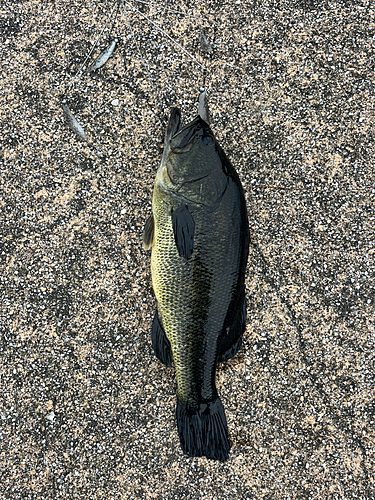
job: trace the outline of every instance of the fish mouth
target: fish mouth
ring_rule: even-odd
[[[200,124],[200,118],[198,115],[193,121],[181,128],[173,135],[172,139],[176,138],[179,135],[186,131],[190,129],[194,129],[194,131],[196,126],[199,122]]]
[[[215,142],[213,134],[209,126],[199,115],[192,121],[183,127],[181,125],[181,111],[177,108],[172,108],[165,136],[164,148],[161,166],[166,165],[166,172],[170,182],[175,188],[179,188],[186,182],[192,182],[196,180],[201,179],[201,175],[197,175],[197,179],[195,174],[186,172],[182,175],[181,165],[179,165],[177,158],[173,159],[173,156],[189,153],[195,145],[201,140],[206,146]]]
[[[188,152],[196,141],[205,137],[209,137],[213,138],[213,135],[209,127],[203,119],[198,115],[194,120],[182,128],[179,128],[173,136],[171,137],[169,146],[173,152],[177,154],[180,153]]]
[[[171,108],[171,112],[167,127],[165,134],[164,143],[163,154],[161,164],[162,166],[166,163],[170,149],[170,142],[172,137],[177,134],[181,127],[181,112],[177,107]]]
[[[165,135],[165,141],[164,146],[167,146],[172,138],[180,131],[181,127],[181,111],[176,107],[175,107],[171,109],[170,119],[169,117],[169,119],[167,129]]]

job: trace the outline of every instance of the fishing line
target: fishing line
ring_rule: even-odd
[[[148,2],[140,0],[135,0],[139,3],[141,3],[147,5],[153,5],[157,7],[161,10],[167,10],[167,11],[183,15],[184,16],[203,21],[208,22],[217,26],[217,22],[209,20],[205,18],[199,17],[201,16],[196,16],[177,10],[169,8],[165,6],[161,6],[153,2]]]
[[[204,68],[204,66],[191,54],[181,45],[177,42],[163,30],[155,23],[148,17],[140,11],[135,7],[130,4],[125,0],[121,0],[122,2],[127,4],[130,8],[136,12],[144,18],[166,37],[174,43],[182,51],[189,56],[189,58],[193,60],[202,68]]]
[[[67,89],[64,93],[62,97],[64,98],[72,89],[74,85],[74,81],[82,71],[91,55],[97,46],[105,29],[106,29],[107,25],[111,18],[115,9],[118,4],[118,0],[116,0],[109,15],[107,20],[99,34],[97,39],[86,57],[84,61],[74,76],[72,77]],[[80,83],[81,78],[78,78],[77,82],[75,83]],[[101,19],[103,19],[104,15],[103,15]],[[98,31],[98,29],[95,30]]]
[[[215,22],[214,27],[214,32],[211,44],[209,44],[211,49],[209,53],[209,62],[210,70],[211,70],[214,53],[216,46],[215,47],[215,42],[217,31],[217,25]],[[203,70],[203,87],[206,88],[207,69],[206,65]],[[200,27],[201,31],[201,37],[203,29],[202,26]],[[201,52],[204,52],[203,48]],[[201,44],[201,49],[202,47],[202,42]]]
[[[113,22],[108,34],[108,39],[110,39],[111,34],[116,23],[118,14],[119,13],[120,5],[121,0],[117,0],[117,8],[116,13],[114,17]]]
[[[121,2],[122,4],[123,10],[126,20],[128,27],[130,28],[131,34],[137,48],[138,54],[140,57],[141,61],[144,66],[149,77],[151,83],[153,82],[150,70],[144,58],[143,58],[141,50],[136,38],[136,36],[133,28],[127,15],[127,10],[126,12],[124,4],[125,3]]]
[[[202,69],[203,81],[204,86],[206,85],[207,73],[207,67],[203,64],[150,18],[126,0],[116,0],[110,3],[111,8],[103,27],[100,30],[100,24],[105,16],[105,14],[99,19],[99,26],[94,33],[94,42],[89,52],[75,74],[72,77],[61,97],[62,106],[64,115],[69,126],[77,135],[91,146],[93,145],[86,137],[83,127],[80,125],[71,112],[66,101],[75,85],[82,81],[82,74],[89,74],[104,65],[112,53],[118,41],[116,38],[97,58],[89,68],[85,68],[94,51],[97,47],[112,18],[113,18],[108,35],[109,38],[113,31],[118,20],[118,16],[121,9],[125,17],[126,24],[130,31],[131,37],[134,41],[140,59],[145,69],[151,85],[155,84],[152,72],[143,55],[134,30],[129,17],[129,12],[133,12],[139,15],[155,29],[174,44],[179,50],[185,54]],[[189,18],[199,20],[214,26],[214,32],[213,43],[215,39],[218,24],[214,21],[163,6],[158,5],[153,2],[148,2],[141,0],[135,0],[144,5],[151,5],[157,7],[156,12],[174,13]],[[203,34],[206,46],[206,50],[201,50],[209,54],[209,62],[211,66],[213,58],[213,44],[209,43]],[[148,98],[147,102],[151,109],[155,112],[155,107]],[[158,113],[160,122],[163,123],[163,118],[162,113]],[[104,61],[100,63],[101,55]],[[94,69],[88,71],[92,65]],[[201,26],[201,37],[203,28]],[[114,47],[110,46],[115,43]],[[108,51],[106,55],[104,51]]]

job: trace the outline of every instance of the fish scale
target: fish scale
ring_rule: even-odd
[[[145,225],[144,248],[152,247],[151,262],[152,282],[158,306],[157,321],[153,323],[153,343],[155,354],[168,366],[171,351],[177,377],[177,423],[182,450],[191,456],[203,456],[223,461],[228,457],[229,443],[225,414],[216,389],[215,374],[218,360],[231,358],[240,347],[245,320],[244,276],[248,252],[249,238],[246,208],[242,187],[235,171],[214,137],[207,123],[199,116],[184,128],[180,127],[180,111],[173,108],[167,130],[162,161],[157,174],[153,191],[152,212],[153,223]]]
[[[180,401],[193,407],[211,401],[216,397],[215,376],[218,335],[222,328],[226,315],[231,293],[235,289],[236,281],[230,273],[224,274],[226,260],[235,261],[227,250],[228,242],[235,237],[233,233],[227,232],[228,239],[222,239],[219,244],[209,235],[203,234],[197,242],[197,255],[201,254],[201,248],[205,248],[206,268],[212,272],[206,271],[194,256],[190,262],[182,262],[173,243],[173,235],[170,221],[158,219],[158,210],[154,211],[156,227],[162,226],[164,230],[160,235],[160,247],[158,233],[156,232],[152,256],[152,271],[154,288],[158,303],[158,307],[167,337],[171,344],[176,373],[178,389],[177,396]],[[202,213],[202,223],[206,218],[206,214]],[[170,241],[170,245],[164,246],[166,239]],[[224,262],[219,257],[223,255],[227,257]],[[156,189],[155,200],[156,205],[158,193]]]

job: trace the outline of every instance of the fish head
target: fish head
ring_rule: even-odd
[[[221,149],[218,145],[214,135],[209,126],[199,115],[186,126],[181,127],[181,114],[178,108],[173,108],[171,114],[165,137],[163,156],[159,170],[159,177],[164,188],[178,196],[192,202],[212,208],[218,204],[227,184],[227,177],[224,170]]]

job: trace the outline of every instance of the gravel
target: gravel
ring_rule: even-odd
[[[374,258],[375,248],[374,110],[375,12],[371,1],[342,1],[164,2],[171,8],[202,17],[204,21],[136,2],[108,23],[89,61],[98,55],[116,35],[120,44],[106,65],[93,74],[74,79],[108,18],[112,2],[67,0],[63,2],[26,1],[1,3],[2,78],[0,84],[0,136],[2,140],[0,167],[0,301],[1,366],[0,439],[0,497],[6,499],[182,499],[372,499],[375,494]],[[196,115],[199,87],[206,84],[213,131],[239,173],[246,193],[252,241],[247,272],[248,319],[242,352],[218,369],[217,384],[226,411],[232,448],[226,464],[183,455],[175,428],[175,370],[163,367],[152,353],[150,329],[155,307],[150,275],[150,255],[142,249],[142,229],[150,213],[153,181],[161,157],[164,131],[171,106],[181,107],[184,124]],[[91,148],[68,128],[60,106],[63,97],[90,140]],[[135,6],[192,54],[191,58],[134,10]],[[213,50],[211,54],[201,52],[200,23]],[[205,81],[201,65],[208,66]]]

